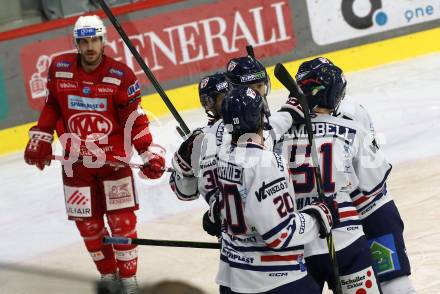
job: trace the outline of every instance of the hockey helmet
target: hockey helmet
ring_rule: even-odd
[[[300,65],[299,69],[296,75],[297,82],[309,102],[309,106],[312,105],[321,107],[336,111],[340,103],[345,96],[346,84],[346,80],[341,69],[335,65],[330,60],[320,57],[312,60],[307,61]]]
[[[231,89],[231,90],[225,97],[222,104],[222,114],[225,125],[232,125],[232,134],[238,136],[247,133],[256,133],[259,129],[263,128],[263,120],[264,116],[267,116],[264,105],[263,98],[258,92],[248,87],[242,86],[238,86]]]
[[[227,70],[226,74],[230,81],[234,85],[239,85],[246,86],[257,83],[264,82],[266,86],[266,93],[259,93],[266,97],[270,92],[270,80],[266,70],[263,64],[251,56],[243,57],[234,58],[229,61],[227,65]]]
[[[99,16],[95,15],[88,15],[86,16],[80,16],[77,20],[75,24],[73,33],[75,45],[78,45],[78,39],[84,38],[97,37],[102,37],[103,42],[105,45],[106,41],[106,37],[107,32],[103,22]]]
[[[201,79],[199,83],[198,89],[200,101],[201,104],[210,118],[220,118],[222,113],[217,113],[215,107],[217,94],[225,94],[228,92],[229,86],[227,79],[224,73],[219,72],[212,75],[207,76]]]

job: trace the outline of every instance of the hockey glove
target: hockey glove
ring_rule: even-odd
[[[185,176],[194,176],[194,172],[192,166],[192,157],[194,141],[195,141],[198,135],[202,133],[201,129],[196,129],[180,146],[178,150],[174,155],[172,161],[172,165],[175,170],[179,173]]]
[[[304,207],[300,212],[303,213],[308,214],[317,220],[319,227],[319,238],[326,238],[330,233],[333,226],[333,214],[330,208],[326,206],[324,202],[320,202],[318,201]]]
[[[287,100],[285,104],[281,106],[280,112],[287,112],[291,115],[293,120],[293,124],[299,124],[304,122],[304,111],[298,99],[292,96],[290,96]]]
[[[45,165],[49,166],[51,162],[52,152],[52,148],[53,136],[51,133],[36,126],[33,126],[29,131],[29,138],[30,138],[25,150],[24,155],[25,162],[30,165],[36,165],[40,170],[44,169]]]
[[[210,210],[206,211],[203,217],[203,228],[209,235],[214,236],[220,237],[221,235],[221,223],[219,206],[217,197],[212,197],[212,200],[210,204]]]
[[[139,176],[144,179],[157,179],[161,177],[164,172],[165,168],[165,161],[164,154],[165,156],[165,151],[161,146],[152,144],[146,151],[139,153],[145,165],[139,170]]]

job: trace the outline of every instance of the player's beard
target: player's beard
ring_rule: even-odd
[[[87,50],[85,53],[81,54],[81,59],[84,64],[88,66],[97,66],[101,62],[103,53],[103,49],[102,48],[100,52],[98,52],[94,50]]]

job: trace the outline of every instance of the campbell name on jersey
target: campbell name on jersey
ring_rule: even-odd
[[[220,192],[219,196],[222,224],[222,243],[219,270],[217,277],[217,283],[228,287],[237,292],[244,293],[265,292],[284,284],[303,278],[307,274],[303,257],[303,244],[311,241],[318,236],[318,225],[314,219],[308,215],[296,212],[295,207],[293,187],[289,179],[288,170],[282,157],[270,151],[266,150],[260,145],[248,143],[223,148],[218,152],[217,173]]]
[[[325,114],[313,114],[312,123],[317,154],[321,171],[324,192],[327,197],[331,197],[338,201],[340,222],[334,229],[336,250],[341,250],[363,235],[357,208],[350,195],[355,190],[364,197],[375,197],[379,195],[383,195],[385,187],[384,183],[391,169],[390,165],[385,159],[381,151],[373,142],[372,136],[357,122],[344,119]],[[276,147],[277,152],[281,152],[287,160],[296,194],[296,203],[299,209],[316,200],[318,196],[313,170],[312,149],[308,141],[307,132],[304,125],[293,126]],[[307,247],[307,255],[319,254],[327,252],[326,243],[321,241],[317,241]]]

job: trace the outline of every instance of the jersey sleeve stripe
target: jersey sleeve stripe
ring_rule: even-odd
[[[292,220],[293,218],[293,216],[289,216],[288,218],[270,230],[261,236],[265,240],[267,240],[273,237],[287,227]],[[292,232],[295,231],[295,227],[293,225]]]
[[[362,194],[366,196],[370,195],[374,193],[378,190],[382,188],[382,187],[385,183],[392,169],[392,165],[390,164],[389,163],[389,168],[385,174],[381,182],[377,185],[371,190],[369,191],[365,191],[361,190],[358,188],[349,194],[353,198],[357,196],[362,193]]]

